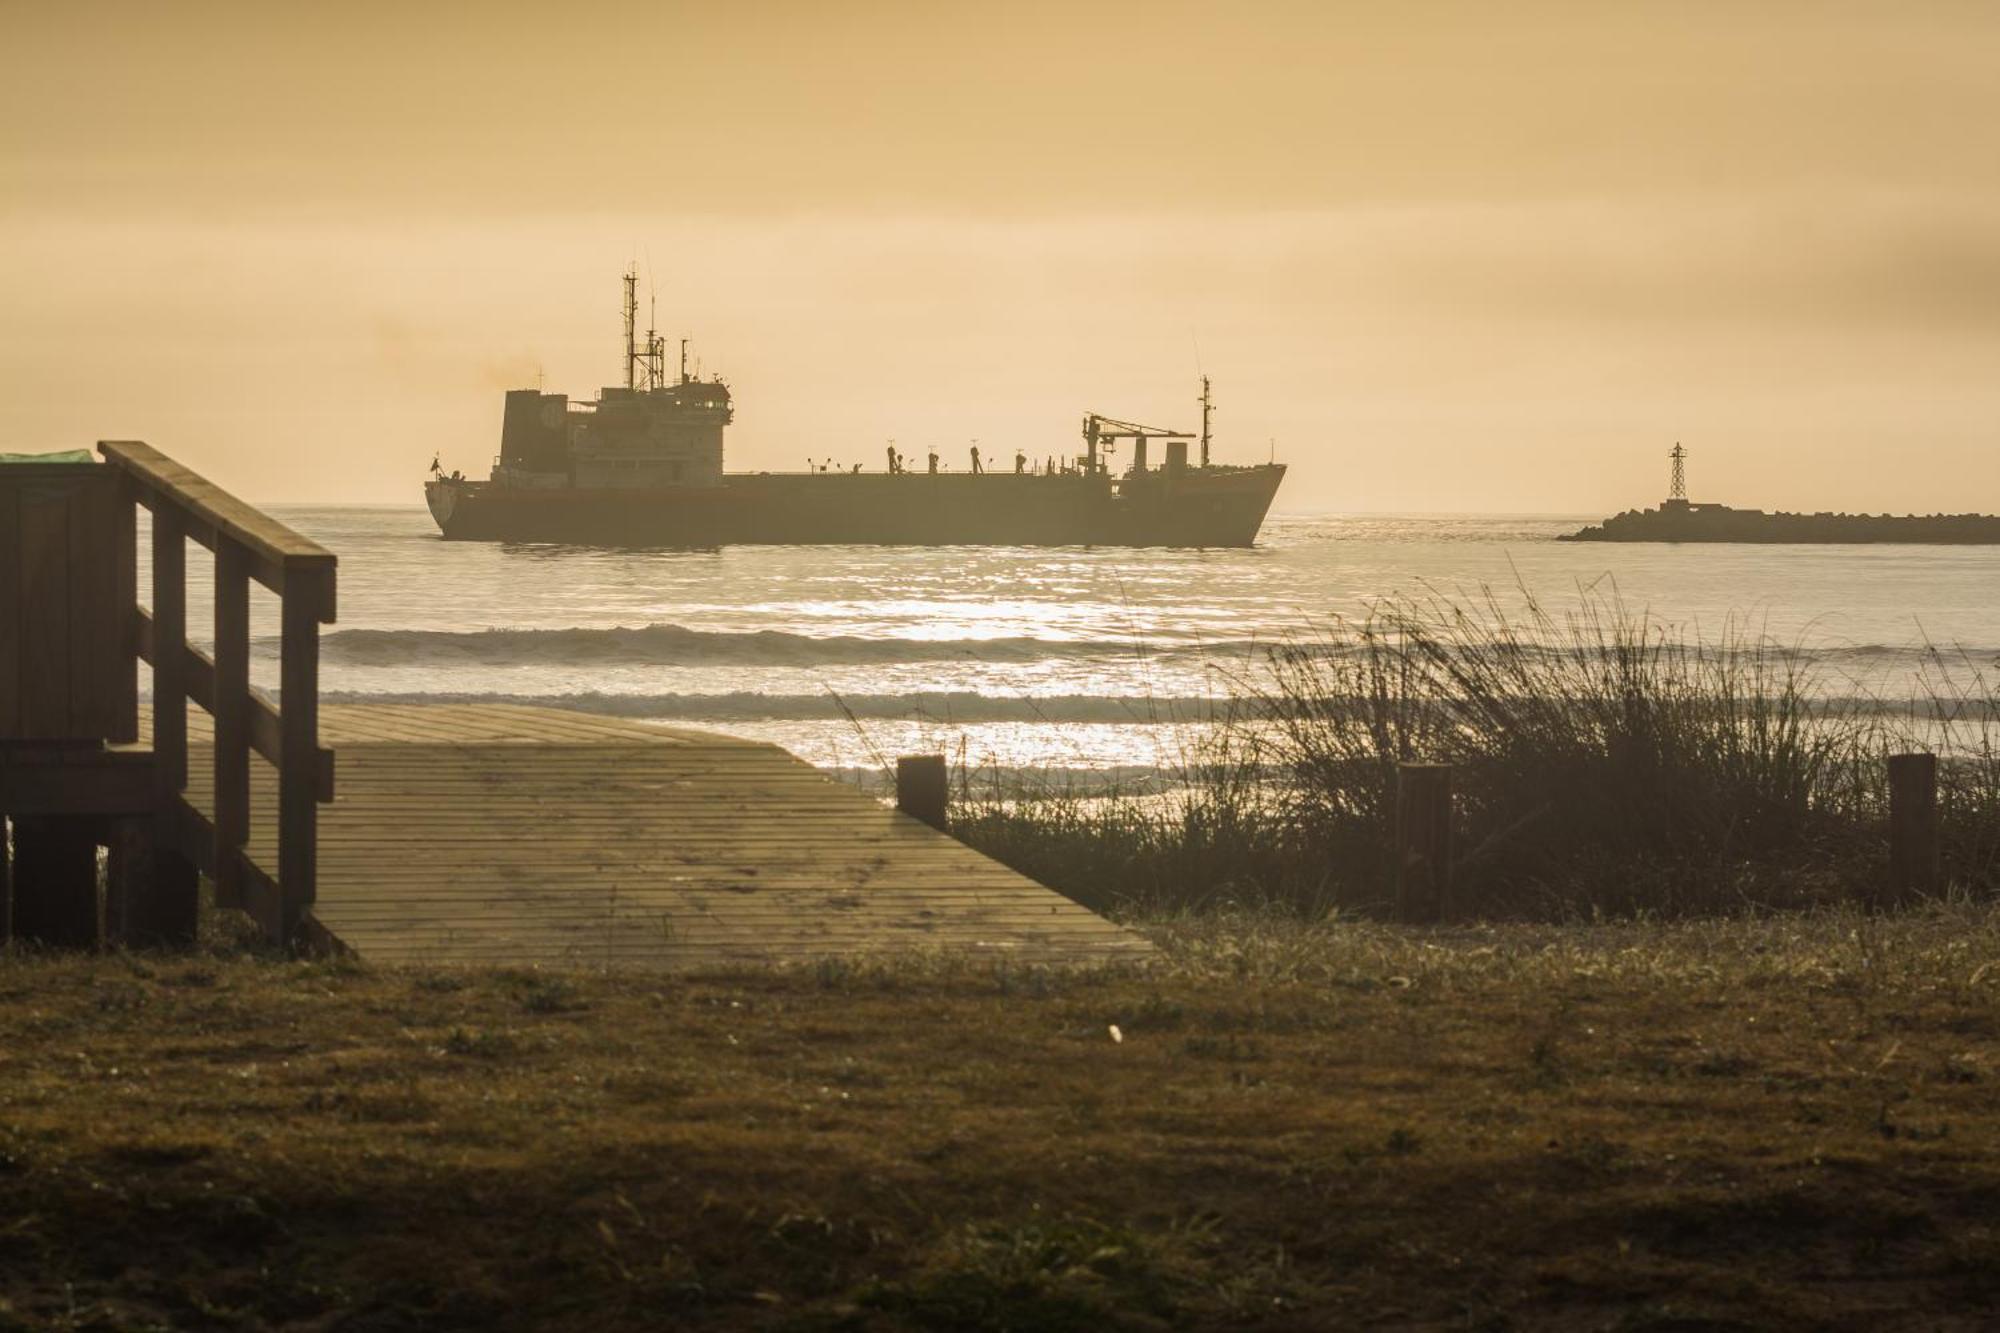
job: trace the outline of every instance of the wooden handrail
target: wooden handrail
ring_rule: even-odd
[[[106,461],[131,476],[139,502],[156,513],[162,501],[177,509],[184,534],[214,552],[220,538],[226,538],[248,553],[248,573],[269,589],[283,596],[289,571],[325,573],[326,591],[319,623],[334,622],[331,573],[338,561],[332,552],[214,485],[182,464],[140,441],[99,441],[98,448]]]
[[[315,898],[317,806],[333,799],[333,755],[317,744],[319,626],[335,621],[336,556],[140,441],[103,441],[98,450],[121,475],[120,541],[131,552],[138,505],[152,511],[153,610],[130,606],[129,657],[152,664],[154,689],[154,788],[164,836],[212,877],[219,904],[246,909],[274,942],[296,946],[310,934],[307,912]],[[280,697],[275,704],[251,686],[248,584],[254,578],[281,598]],[[214,552],[215,649],[211,658],[187,642],[184,542],[191,537]],[[278,866],[259,866],[247,853],[250,818],[250,756],[254,750],[277,768]],[[212,817],[194,809],[185,796],[188,758],[185,707],[191,700],[214,717],[214,803]]]

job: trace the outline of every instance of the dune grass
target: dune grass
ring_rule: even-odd
[[[1385,911],[1393,894],[1389,839],[1397,762],[1447,762],[1455,767],[1458,898],[1476,915],[1504,919],[1569,920],[1628,914],[1678,915],[1787,908],[1869,899],[1887,873],[1885,757],[1909,749],[1943,753],[1940,801],[1946,891],[1988,899],[2000,888],[2000,683],[1978,665],[1930,653],[1924,698],[1898,712],[1799,650],[1733,624],[1706,638],[1668,627],[1596,594],[1559,616],[1532,600],[1511,612],[1490,596],[1474,603],[1440,597],[1384,603],[1361,623],[1334,622],[1315,635],[1276,645],[1211,717],[1191,722],[1176,784],[1165,794],[1087,792],[1030,782],[1002,786],[963,775],[952,830],[972,844],[1100,909],[1148,912],[1228,902],[1280,905],[1302,914]]]
[[[1153,923],[1161,957],[1148,966],[1060,973],[917,955],[702,976],[394,969],[236,957],[0,955],[0,1329],[1154,1328],[1184,1327],[1973,1328],[2000,1302],[2000,919],[1968,906],[1873,918],[1852,912],[1597,926],[1482,925],[1430,930],[1220,910]]]

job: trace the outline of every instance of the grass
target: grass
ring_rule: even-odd
[[[651,1327],[1133,1329],[1178,1327],[1973,1328],[1985,1323],[2000,1283],[2000,913],[1964,904],[1874,918],[1846,911],[1595,926],[1473,925],[1435,931],[1227,910],[1154,922],[1162,957],[1146,968],[1059,973],[921,955],[701,976],[391,969],[236,957],[0,955],[0,1328],[602,1329]]]
[[[1887,876],[1887,754],[1928,748],[1945,755],[1939,792],[1944,887],[1985,899],[2000,891],[2000,686],[1977,664],[1930,652],[1922,678],[1926,697],[1900,713],[1825,672],[1808,653],[1733,625],[1706,639],[1666,627],[1603,596],[1586,596],[1562,616],[1533,601],[1511,613],[1490,596],[1471,603],[1440,598],[1382,603],[1369,618],[1276,646],[1213,716],[1190,725],[1178,783],[1167,795],[1087,792],[1032,782],[1003,787],[962,777],[952,830],[972,844],[1100,909],[1160,912],[1229,902],[1280,906],[1309,918],[1330,910],[1382,914],[1391,902],[1393,801],[1397,763],[1408,759],[1452,764],[1457,799],[1455,894],[1478,917],[1569,921],[1632,914],[1702,915],[1867,901]]]

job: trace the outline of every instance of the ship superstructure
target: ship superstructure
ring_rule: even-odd
[[[734,417],[730,392],[719,376],[705,381],[688,374],[686,341],[681,342],[678,377],[667,378],[665,340],[651,327],[641,341],[636,327],[638,272],[629,269],[625,276],[625,383],[602,389],[596,401],[573,401],[565,395],[524,388],[507,391],[500,453],[490,479],[495,486],[553,489],[588,488],[714,487],[723,484],[723,430]]]

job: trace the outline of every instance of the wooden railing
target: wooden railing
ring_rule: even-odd
[[[162,839],[213,879],[218,905],[245,909],[271,941],[294,947],[307,942],[306,914],[315,898],[317,806],[333,799],[333,756],[318,744],[318,626],[335,621],[336,558],[332,553],[244,503],[143,442],[105,441],[98,450],[120,474],[120,540],[123,550],[134,551],[137,505],[151,511],[152,609],[133,606],[131,653],[152,666],[154,795]],[[279,701],[275,704],[250,685],[250,581],[255,580],[280,598],[281,667]],[[214,655],[206,655],[187,641],[185,543],[191,537],[214,554]],[[248,852],[251,823],[251,751],[256,751],[276,769],[276,866],[259,865]],[[206,814],[188,800],[187,700],[206,710],[214,720],[212,813]]]

